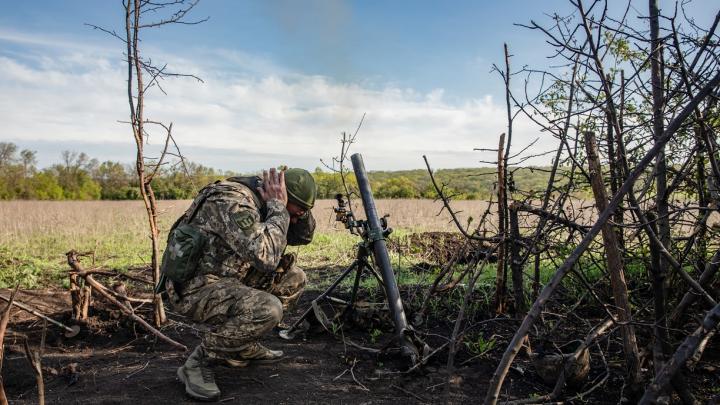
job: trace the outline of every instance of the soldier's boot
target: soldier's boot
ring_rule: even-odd
[[[259,343],[251,343],[246,349],[239,352],[232,353],[231,355],[217,360],[219,360],[226,365],[232,367],[245,367],[252,363],[255,364],[266,364],[278,362],[284,359],[284,352],[280,350],[272,350]]]
[[[215,382],[214,374],[208,366],[208,357],[204,348],[199,344],[186,361],[184,365],[178,368],[177,373],[178,378],[185,384],[186,393],[192,398],[203,401],[215,401],[219,399],[221,393]]]

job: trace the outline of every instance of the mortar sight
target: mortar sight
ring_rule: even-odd
[[[342,194],[339,193],[334,196],[337,202],[337,207],[334,207],[333,209],[336,215],[335,220],[344,224],[346,228],[350,228],[353,224],[352,217],[352,212],[347,210],[347,204]]]

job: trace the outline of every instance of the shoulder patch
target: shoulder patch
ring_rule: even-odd
[[[231,219],[237,224],[239,228],[243,230],[247,230],[254,226],[255,222],[255,219],[252,212],[245,210],[231,214]]]

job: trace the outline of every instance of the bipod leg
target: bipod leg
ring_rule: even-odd
[[[383,290],[383,293],[385,290],[385,285],[382,276],[378,273],[376,269],[368,264],[365,265],[369,268]]]
[[[347,316],[354,307],[357,297],[359,286],[364,269],[370,267],[365,260],[362,258],[357,260],[357,269],[352,291],[350,299],[341,316],[344,318]]]
[[[312,314],[317,303],[327,298],[327,297],[355,268],[359,266],[359,261],[355,260],[351,265],[347,267],[339,277],[319,296],[312,301],[310,307],[303,313],[301,317],[292,324],[288,329],[282,330],[278,333],[280,337],[287,340],[291,340],[295,337],[294,333],[304,320],[306,320],[311,313]]]

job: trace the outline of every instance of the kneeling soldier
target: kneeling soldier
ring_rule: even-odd
[[[218,400],[220,393],[208,364],[218,362],[241,368],[251,362],[272,362],[282,358],[284,352],[267,349],[258,340],[281,321],[284,311],[297,302],[306,283],[305,273],[294,265],[294,254],[283,254],[287,245],[301,245],[311,243],[316,223],[311,213],[316,194],[315,182],[310,173],[301,169],[289,169],[279,172],[272,168],[262,177],[234,177],[205,186],[185,213],[173,226],[168,237],[168,245],[163,257],[162,272],[166,280],[164,284],[173,310],[207,326],[202,342],[176,372],[185,386],[188,395],[199,400]]]

